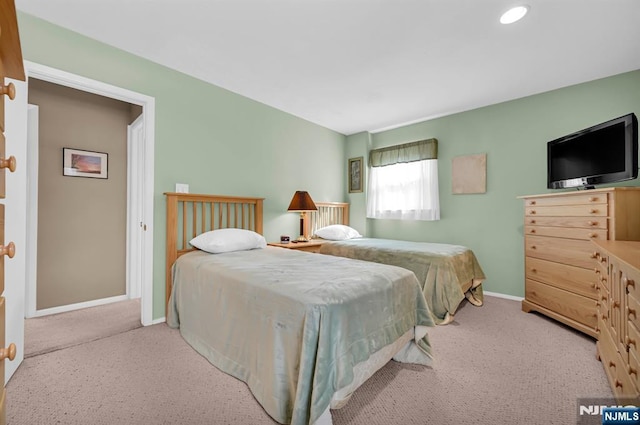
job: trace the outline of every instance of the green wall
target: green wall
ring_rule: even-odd
[[[154,217],[154,303],[154,318],[164,317],[165,265],[165,206],[163,193],[175,191],[175,183],[189,183],[191,193],[201,193],[265,197],[264,228],[267,241],[277,240],[282,233],[297,236],[299,229],[299,215],[285,212],[295,190],[307,190],[316,201],[343,200],[345,181],[345,136],[304,120],[117,49],[20,12],[18,18],[24,59],[154,97],[156,102]]]
[[[523,205],[518,196],[546,192],[546,141],[630,112],[640,115],[640,70],[620,75],[374,134],[361,133],[347,137],[259,103],[25,14],[19,12],[19,24],[24,57],[28,60],[152,96],[156,99],[154,271],[154,319],[164,315],[164,270],[165,210],[163,192],[173,191],[175,182],[190,184],[191,193],[212,193],[265,197],[265,237],[274,241],[281,234],[297,235],[298,215],[285,212],[294,190],[308,190],[316,201],[350,201],[352,225],[368,236],[465,244],[474,250],[487,275],[486,290],[516,296],[523,296]],[[430,137],[439,139],[439,164],[441,220],[436,222],[409,222],[390,220],[369,220],[365,218],[366,195],[362,193],[347,194],[345,181],[347,158],[366,156],[369,149]],[[487,194],[451,195],[451,161],[454,156],[487,152]],[[627,185],[640,185],[638,179]]]
[[[546,141],[634,111],[640,117],[640,70],[632,72],[423,122],[367,136],[361,133],[347,138],[347,154],[366,154],[368,147],[376,148],[433,137],[439,140],[439,169],[441,220],[432,222],[407,222],[396,220],[365,220],[367,236],[430,241],[465,245],[473,249],[487,276],[484,290],[520,297],[524,296],[523,202],[517,196],[550,192],[546,187]],[[487,192],[483,194],[455,195],[451,194],[451,163],[454,156],[487,153]],[[365,208],[365,197],[351,195],[351,203],[359,202],[359,210]],[[624,184],[628,186],[640,186],[640,179]]]

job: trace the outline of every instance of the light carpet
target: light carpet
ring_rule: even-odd
[[[139,299],[125,301],[113,303],[62,313],[39,317],[25,319],[25,335],[24,350],[26,358],[119,334],[142,326],[141,321],[141,308]]]
[[[333,423],[337,425],[435,424],[439,425],[490,424],[575,424],[579,397],[612,397],[601,363],[596,360],[594,340],[542,316],[520,312],[520,302],[485,296],[485,305],[479,308],[464,303],[452,324],[432,329],[430,335],[436,358],[433,368],[390,362],[365,383],[342,409],[332,411]],[[68,424],[275,424],[253,397],[245,384],[219,371],[185,343],[178,331],[159,324],[130,331],[26,359],[7,385],[7,417],[9,425]]]

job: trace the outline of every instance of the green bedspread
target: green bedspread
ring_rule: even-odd
[[[481,282],[485,279],[485,275],[472,251],[467,247],[456,245],[371,238],[357,238],[348,240],[325,242],[320,248],[320,253],[398,266],[413,271],[418,279],[426,299],[437,323],[443,323],[453,316],[460,303],[465,299],[465,293],[462,288],[472,282],[471,294],[476,304],[482,304],[483,296]]]
[[[415,275],[402,268],[380,264],[372,267],[372,263],[271,247],[263,249],[217,254],[209,254],[199,251],[180,256],[173,268],[174,283],[169,303],[168,325],[179,328],[184,339],[219,369],[246,382],[255,397],[269,414],[280,423],[304,424],[313,423],[328,407],[335,392],[353,381],[353,367],[410,330],[435,325]],[[409,342],[406,359],[426,365],[431,364],[431,351],[428,339],[426,335]]]

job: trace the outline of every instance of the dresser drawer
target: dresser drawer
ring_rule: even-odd
[[[6,95],[2,95],[1,97],[0,95],[0,131],[4,132],[5,128],[5,107],[4,103],[6,98],[6,101],[10,101]],[[4,85],[4,76],[2,64],[1,59],[0,61],[0,84]],[[1,28],[0,30],[0,38],[1,36]]]
[[[4,204],[0,204],[0,245],[4,247],[5,239],[5,208]],[[4,293],[4,285],[5,275],[4,268],[5,256],[0,254],[0,294]]]
[[[6,192],[6,186],[5,182],[6,178],[6,168],[0,168],[0,198],[4,199]],[[0,131],[0,159],[6,158],[6,144],[4,134]]]
[[[597,308],[595,300],[560,289],[529,279],[527,278],[525,288],[525,298],[529,301],[551,310],[576,321],[591,328],[595,329],[597,322]]]
[[[640,301],[640,271],[633,270],[624,268],[622,271],[621,282],[623,289],[625,288],[629,295],[633,296],[636,300]]]
[[[640,372],[640,362],[638,358],[638,355],[636,351],[629,351],[629,360],[628,364],[627,371],[631,380],[635,386],[636,390],[640,389],[640,380],[639,376]]]
[[[626,299],[627,303],[625,308],[625,312],[626,320],[631,324],[637,328],[635,329],[640,329],[640,302],[632,295],[628,294]]]
[[[570,195],[551,197],[543,197],[532,199],[528,199],[524,202],[527,207],[534,206],[547,206],[568,205],[591,204],[600,204],[607,203],[608,198],[606,193],[595,193],[591,194]]]
[[[607,323],[600,320],[598,320],[598,332],[597,351],[611,387],[612,389],[615,383],[617,374],[616,369],[622,361],[621,357],[618,361],[619,356],[614,342],[608,330],[609,328]]]
[[[5,342],[5,298],[0,296],[0,347],[6,347]],[[9,360],[0,361],[0,378],[4,386],[5,368],[5,362]]]
[[[592,270],[559,263],[526,256],[525,263],[525,268],[526,278],[538,281],[572,292],[597,300],[596,281],[597,278]]]
[[[545,217],[532,215],[525,218],[525,225],[537,225],[542,226],[565,227],[592,229],[608,229],[608,217]]]
[[[529,207],[525,207],[525,215],[528,217],[552,217],[556,216],[577,217],[606,217],[608,214],[608,208],[607,204],[596,204],[592,205],[569,205],[551,206]]]
[[[595,229],[581,228],[561,227],[543,226],[535,225],[527,225],[525,228],[525,233],[531,235],[544,236],[573,239],[590,240],[594,239],[607,240],[607,229]]]
[[[594,248],[593,244],[589,241],[578,240],[525,235],[525,252],[526,256],[562,263],[579,267],[586,268],[593,271],[594,267],[594,263],[593,256]]]

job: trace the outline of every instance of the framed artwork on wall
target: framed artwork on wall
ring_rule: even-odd
[[[348,160],[348,173],[349,193],[354,193],[363,192],[363,157],[356,158],[352,158]]]
[[[108,153],[97,152],[68,148],[63,148],[63,176],[82,177],[104,179],[108,178]]]

